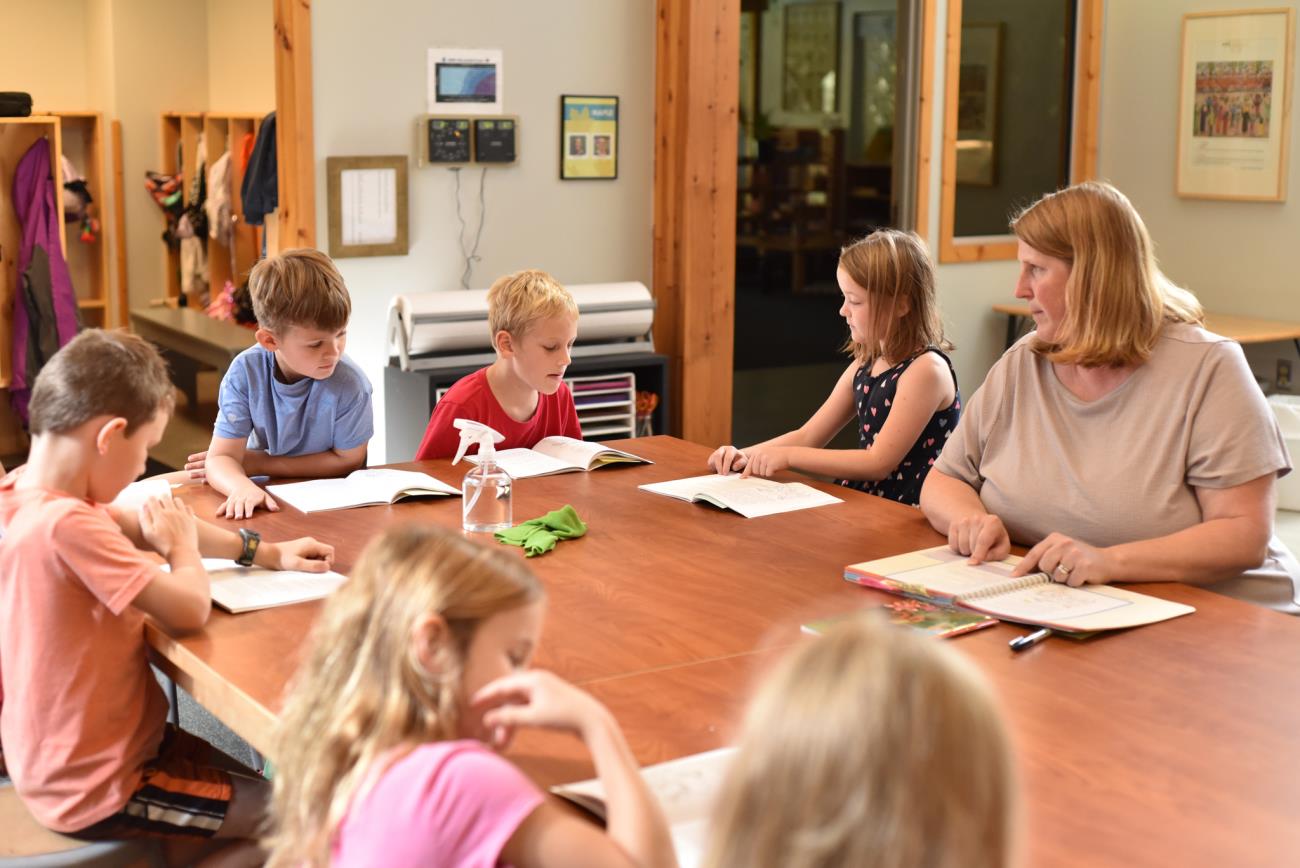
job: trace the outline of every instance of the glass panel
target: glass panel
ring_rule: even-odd
[[[962,8],[961,53],[957,89],[957,155],[954,236],[1006,235],[1008,218],[1016,209],[1069,182],[1076,2],[1072,0],[964,0]]]

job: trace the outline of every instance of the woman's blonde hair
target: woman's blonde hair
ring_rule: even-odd
[[[331,841],[351,802],[377,761],[395,748],[457,737],[461,704],[460,685],[464,656],[477,626],[490,616],[541,599],[543,588],[521,560],[438,527],[409,525],[390,529],[367,546],[347,582],[331,596],[315,628],[310,651],[287,697],[274,741],[272,757],[276,770],[270,820],[270,864],[329,865]],[[413,637],[418,621],[435,612],[447,623],[450,641],[440,648],[431,672],[419,659]]]
[[[1004,868],[1012,861],[1015,789],[1009,741],[989,687],[968,662],[930,638],[868,616],[856,618],[801,648],[781,663],[759,691],[746,715],[739,751],[719,797],[707,867],[718,868],[829,868],[848,865],[857,868]]]
[[[1033,350],[1055,363],[1090,367],[1139,365],[1148,359],[1166,322],[1203,323],[1203,307],[1191,293],[1173,283],[1160,271],[1147,228],[1128,198],[1109,183],[1089,181],[1046,195],[1012,219],[1010,228],[1019,239],[1038,252],[1068,262],[1071,270],[1066,286],[1066,315],[1053,341],[1035,340]]]
[[[935,282],[935,266],[923,241],[914,233],[891,229],[880,229],[842,248],[838,266],[868,294],[872,307],[870,343],[848,342],[843,349],[859,363],[866,364],[882,356],[895,364],[932,345],[948,351],[954,347],[944,337],[942,321],[937,304]],[[899,317],[896,313],[902,303],[906,305],[907,311]]]

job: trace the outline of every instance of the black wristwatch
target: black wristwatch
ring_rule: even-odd
[[[261,540],[260,533],[246,528],[240,528],[238,532],[242,542],[242,550],[240,556],[236,559],[236,563],[242,566],[252,566]]]

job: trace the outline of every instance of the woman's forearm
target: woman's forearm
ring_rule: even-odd
[[[1123,582],[1142,582],[1175,581],[1190,584],[1209,584],[1232,578],[1261,565],[1266,558],[1270,529],[1245,516],[1207,520],[1167,536],[1113,546],[1106,549],[1108,580]]]
[[[946,536],[953,521],[973,515],[988,514],[977,492],[968,484],[932,468],[923,485],[920,497],[920,507],[933,528]]]

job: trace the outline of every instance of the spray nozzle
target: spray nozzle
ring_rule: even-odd
[[[494,458],[495,452],[495,444],[500,443],[505,439],[503,435],[484,423],[464,418],[454,419],[453,426],[460,430],[460,443],[452,464],[458,463],[464,456],[469,445],[476,442],[479,446],[478,455],[481,459],[490,460]]]

